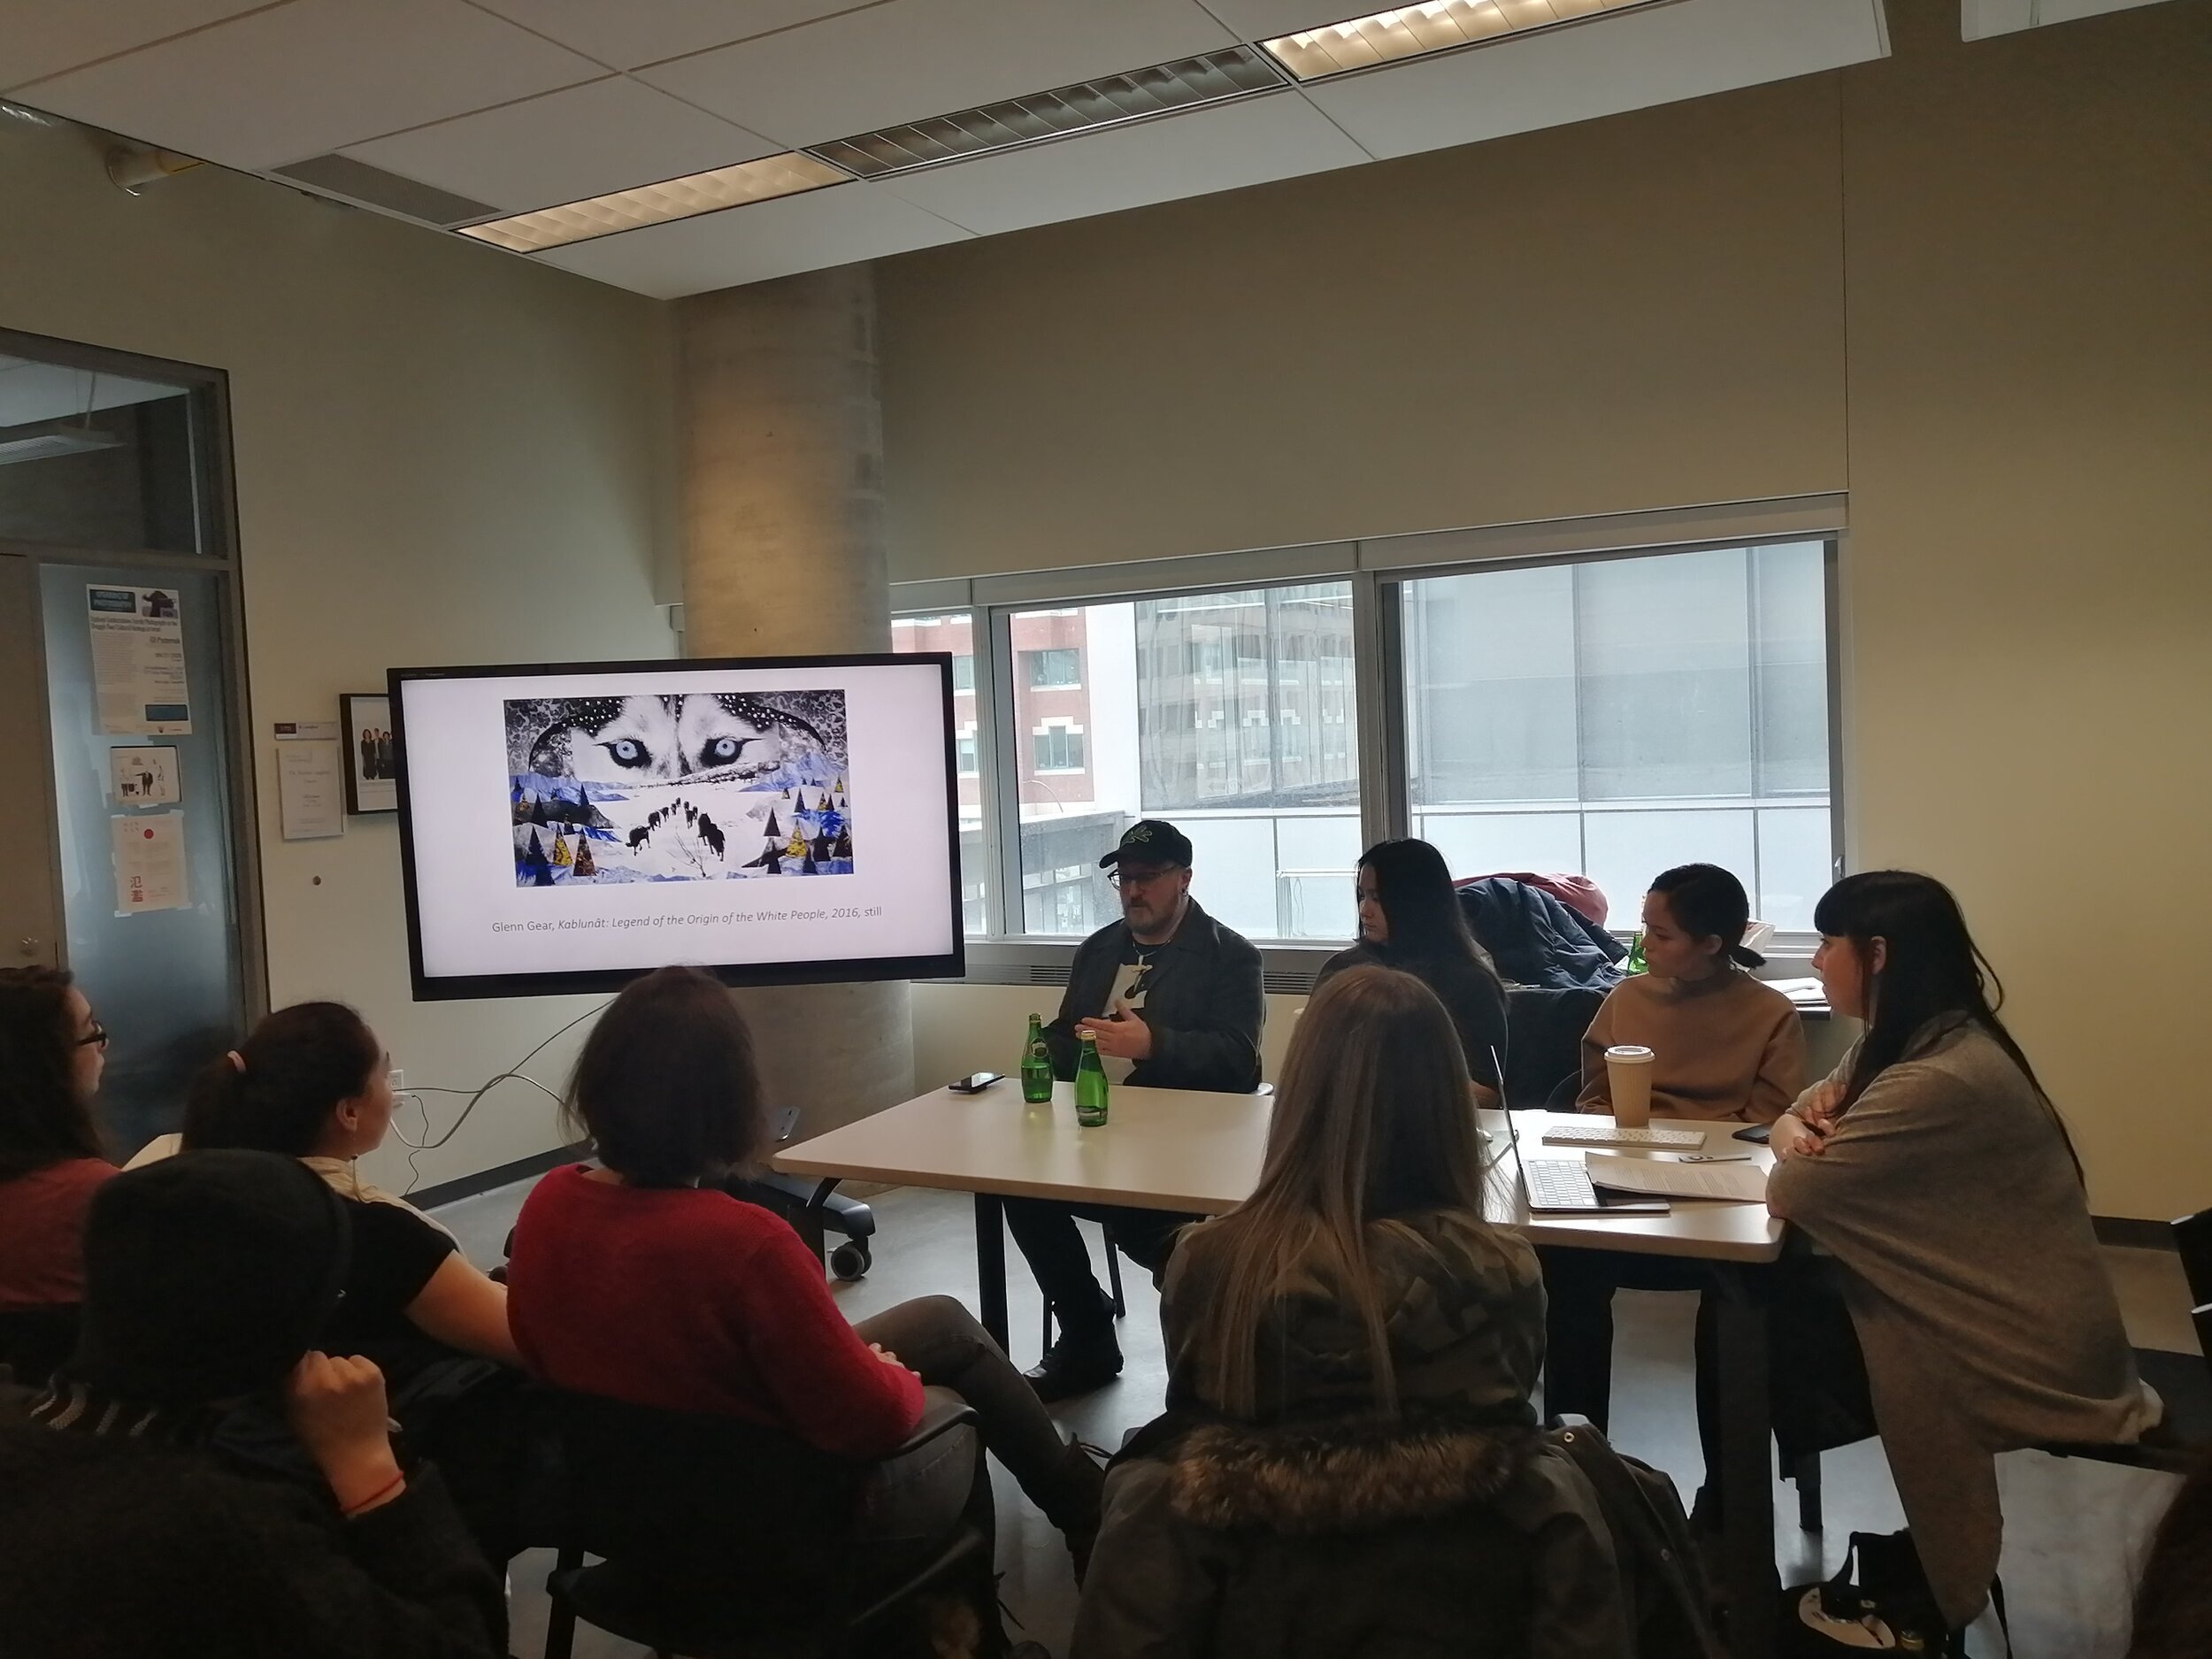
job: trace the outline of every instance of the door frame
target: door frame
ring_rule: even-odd
[[[267,953],[254,742],[227,377],[224,370],[0,327],[0,354],[183,388],[188,394],[195,510],[201,550],[190,554],[141,548],[81,548],[0,538],[0,553],[28,560],[36,593],[44,565],[68,565],[195,572],[215,577],[225,697],[224,733],[232,759],[225,786],[233,832],[229,845],[240,989],[249,1025],[269,1011]],[[57,910],[64,904],[58,825],[51,777],[51,718],[42,610],[34,616],[40,721],[49,775],[42,777]],[[57,915],[65,925],[57,940],[57,958],[67,966],[65,916]]]

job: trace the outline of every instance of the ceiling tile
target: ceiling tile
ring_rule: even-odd
[[[881,180],[882,187],[985,235],[1358,164],[1370,157],[1294,92],[1284,91]]]
[[[1206,0],[1210,10],[1225,25],[1248,41],[1259,41],[1366,15],[1382,8],[1379,4],[1356,0]]]
[[[44,110],[227,165],[265,170],[396,131],[597,77],[598,65],[460,0],[294,0],[36,85],[23,100]]]
[[[797,147],[1217,49],[1233,38],[1194,0],[887,0],[885,4],[642,71],[641,78],[789,146]]]
[[[1391,157],[1462,144],[1834,68],[1885,56],[1887,45],[1878,0],[1681,0],[1677,4],[1627,12],[1582,25],[1306,85],[1304,94],[1376,157]]]
[[[872,184],[854,182],[614,235],[533,256],[538,259],[636,292],[666,299],[963,240],[969,233]]]
[[[58,73],[249,11],[266,0],[104,0],[98,4],[65,4],[55,0],[0,0],[0,88],[13,88],[37,78]]]
[[[348,157],[516,212],[580,200],[774,154],[780,147],[636,81],[618,75],[346,149]]]
[[[627,68],[694,53],[871,4],[876,0],[477,0],[477,4],[612,67]]]

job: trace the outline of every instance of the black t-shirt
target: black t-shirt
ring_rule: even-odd
[[[424,1340],[404,1312],[457,1247],[449,1236],[411,1210],[394,1204],[341,1196],[351,1223],[352,1251],[342,1298],[323,1334],[326,1352],[376,1357],[398,1347],[411,1347]]]
[[[1508,1005],[1503,986],[1495,975],[1472,958],[1437,960],[1412,958],[1360,942],[1328,959],[1316,980],[1316,989],[1335,974],[1361,965],[1381,965],[1409,972],[1426,983],[1448,1010],[1459,1037],[1471,1080],[1495,1090],[1501,1085],[1491,1056],[1502,1060],[1506,1052]]]

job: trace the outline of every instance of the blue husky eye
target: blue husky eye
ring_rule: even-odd
[[[746,741],[733,736],[723,736],[711,740],[705,748],[704,758],[707,763],[714,764],[731,764],[738,759]]]
[[[649,764],[649,757],[641,744],[635,740],[626,738],[602,744],[617,764],[626,767],[641,767]]]

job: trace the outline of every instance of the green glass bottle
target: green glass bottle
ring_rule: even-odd
[[[1043,1035],[1041,1016],[1033,1012],[1028,1018],[1028,1027],[1020,1069],[1021,1089],[1025,1102],[1032,1104],[1047,1103],[1053,1099],[1054,1074],[1049,1050]]]
[[[1080,1037],[1080,1050],[1074,1079],[1075,1109],[1079,1127],[1103,1126],[1109,1120],[1109,1082],[1093,1036],[1087,1033]]]
[[[1639,930],[1633,934],[1628,956],[1623,964],[1623,972],[1629,975],[1643,974],[1648,971],[1645,956],[1642,931]]]

